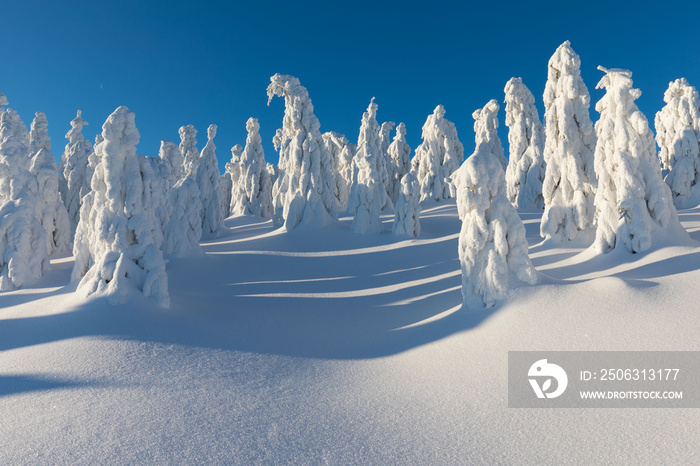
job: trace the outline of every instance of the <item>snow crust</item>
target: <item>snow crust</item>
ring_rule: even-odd
[[[542,193],[542,187],[545,176],[546,166],[544,159],[544,148],[545,138],[544,129],[535,106],[535,98],[520,78],[511,78],[505,86],[506,124],[508,128],[509,155],[506,173],[507,195],[509,200],[516,208],[529,209],[544,209],[544,199]]]

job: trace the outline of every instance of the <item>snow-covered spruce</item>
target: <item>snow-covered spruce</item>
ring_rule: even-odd
[[[387,152],[391,142],[391,132],[395,126],[394,122],[390,121],[382,123],[379,132],[380,155],[378,161],[378,167],[382,183],[386,190],[390,201],[391,199],[391,188],[390,183],[391,161]]]
[[[238,184],[239,190],[232,212],[233,215],[242,215],[247,214],[269,218],[273,215],[272,196],[272,187],[266,164],[261,138],[259,132],[259,124],[257,118],[250,118],[246,124],[248,133],[245,147],[241,156],[241,179]]]
[[[596,139],[589,113],[590,97],[588,90],[580,76],[580,57],[571,49],[569,41],[565,41],[556,51],[549,61],[548,74],[544,95],[545,117],[545,144],[544,157],[546,164],[545,178],[543,184],[543,194],[545,209],[541,222],[540,230],[542,238],[553,238],[559,241],[572,240],[582,232],[591,232],[594,227],[595,210],[594,203],[596,184],[593,157],[596,143]]]
[[[5,108],[0,115],[0,292],[19,288],[29,281],[39,279],[49,264],[46,232],[37,218],[38,204],[36,196],[38,189],[36,179],[28,170],[30,162],[29,155],[30,145],[29,136],[26,126],[15,110]],[[0,106],[7,105],[7,100],[2,96]]]
[[[225,220],[227,218],[231,215],[230,204],[231,206],[233,184],[232,181],[231,176],[228,172],[224,171],[221,175],[219,179],[220,204],[221,208],[220,210],[221,218]]]
[[[72,228],[76,226],[79,220],[81,206],[83,197],[91,190],[91,171],[88,167],[90,158],[95,159],[92,144],[82,135],[82,128],[89,123],[81,117],[82,112],[78,109],[76,118],[71,121],[71,129],[65,136],[69,141],[64,150],[59,163],[59,189],[62,199],[67,209]]]
[[[202,252],[199,243],[202,236],[202,226],[201,217],[202,205],[201,196],[196,183],[191,177],[184,177],[176,183],[170,191],[170,209],[171,215],[164,232],[163,253],[167,255],[180,256]]]
[[[163,239],[163,233],[171,216],[169,199],[170,183],[170,172],[169,168],[163,160],[158,157],[152,157],[137,155],[139,163],[144,188],[143,202],[149,205],[153,212],[157,227],[154,231],[154,243],[156,247],[161,248]]]
[[[492,98],[483,108],[475,110],[472,115],[474,120],[475,143],[475,148],[485,144],[489,152],[496,157],[505,171],[509,161],[505,158],[502,144],[498,134],[498,114],[500,107],[496,100]]]
[[[51,145],[48,133],[48,124],[45,114],[41,112],[37,112],[31,126],[30,137],[30,145],[33,153],[29,170],[35,178],[38,186],[37,195],[37,217],[46,232],[46,243],[48,253],[67,251],[71,241],[70,234],[70,223],[67,211],[59,193],[59,175],[54,155],[50,151]]]
[[[9,103],[6,97],[3,93],[0,93],[0,113],[1,113],[5,110],[5,106],[9,104]]]
[[[274,218],[277,224],[284,222],[285,230],[290,231],[301,223],[324,225],[336,218],[339,206],[334,192],[336,171],[322,138],[319,121],[313,112],[313,106],[306,88],[301,85],[298,78],[287,75],[275,74],[271,79],[271,84],[267,87],[268,105],[274,96],[285,97],[285,114],[282,128],[278,129],[273,140],[275,147],[279,152],[279,164],[280,174],[273,187],[273,194],[275,213]]]
[[[506,124],[508,128],[509,156],[506,172],[507,195],[509,200],[516,208],[531,209],[544,209],[544,199],[542,193],[542,186],[545,175],[544,148],[545,137],[544,130],[534,103],[536,99],[520,78],[511,78],[505,86]]]
[[[411,170],[411,163],[410,156],[411,150],[405,138],[406,132],[405,123],[400,123],[397,127],[395,136],[387,151],[389,159],[389,183],[387,190],[393,203],[397,203],[401,189],[403,177]]]
[[[531,285],[537,281],[537,274],[529,259],[525,228],[515,209],[507,199],[504,172],[498,159],[490,153],[486,145],[481,145],[465,162],[454,176],[457,189],[457,206],[462,225],[459,240],[459,255],[462,273],[462,293],[466,307],[490,307],[506,297],[512,277]]]
[[[202,199],[202,237],[207,238],[214,236],[220,231],[223,226],[223,219],[221,215],[221,211],[219,189],[219,181],[218,160],[215,153],[216,147],[212,139],[216,136],[217,126],[213,124],[207,128],[208,141],[201,153],[197,167],[195,180],[197,183]]]
[[[399,196],[395,208],[395,216],[392,231],[394,235],[402,235],[416,237],[420,235],[420,222],[419,218],[421,210],[419,202],[420,196],[420,186],[417,178],[413,172],[410,172],[401,179]]]
[[[110,303],[115,304],[126,302],[132,294],[141,292],[148,297],[152,297],[163,307],[170,305],[164,259],[155,239],[158,228],[153,207],[144,201],[144,181],[135,147],[139,140],[134,113],[122,106],[109,116],[102,128],[103,141],[96,148],[99,161],[92,180],[93,189],[84,199],[76,232],[73,251],[75,258],[72,279],[79,282],[77,289],[87,295],[108,295]]]
[[[196,137],[197,131],[192,124],[180,127],[179,132],[181,140],[179,147],[183,162],[183,166],[184,176],[189,176],[194,179],[196,176],[200,155],[198,150]]]
[[[455,189],[450,180],[451,175],[458,169],[464,159],[464,151],[463,146],[459,140],[454,123],[444,118],[445,110],[442,105],[438,105],[432,114],[427,119],[422,129],[422,143],[417,147],[414,159],[415,169],[421,188],[421,200],[430,199],[438,200],[450,198],[455,196]]]
[[[655,116],[656,140],[660,148],[660,156],[664,169],[670,170],[665,179],[672,191],[674,204],[679,208],[691,208],[700,204],[700,100],[697,89],[690,85],[684,77],[671,82],[664,95],[665,106]]]
[[[179,180],[185,176],[184,161],[180,148],[174,143],[170,141],[161,140],[161,143],[158,156],[163,162],[167,168],[169,173],[168,188],[174,186]]]
[[[241,194],[240,184],[242,181],[241,174],[241,160],[243,148],[240,144],[236,144],[231,149],[232,156],[230,161],[225,164],[225,171],[231,179],[231,192],[229,204],[229,214],[231,214],[238,202],[238,198]]]
[[[344,135],[331,131],[323,134],[322,136],[327,149],[333,160],[333,163],[336,169],[336,195],[338,199],[339,211],[341,212],[347,209],[350,188],[352,181],[352,174],[353,170],[352,166],[353,156],[357,152],[356,145],[350,143]]]
[[[606,252],[621,246],[634,253],[649,250],[660,228],[681,229],[670,191],[662,179],[652,132],[645,117],[634,102],[641,94],[640,90],[632,88],[631,71],[615,69],[609,70],[602,67],[597,68],[606,73],[596,88],[606,88],[606,94],[595,106],[601,116],[595,126],[598,140],[595,153],[595,168],[598,179],[598,187],[595,199],[597,211],[596,250]]]
[[[348,206],[348,212],[354,216],[351,228],[357,234],[378,233],[382,232],[382,223],[380,219],[380,213],[383,207],[390,201],[381,180],[378,164],[381,147],[379,143],[379,126],[376,120],[377,105],[373,97],[367,110],[363,115],[358,142],[358,150],[354,160],[354,171]]]

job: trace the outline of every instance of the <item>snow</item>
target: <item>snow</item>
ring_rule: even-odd
[[[605,73],[597,87],[606,89],[606,93],[596,105],[596,109],[601,115],[595,126],[598,140],[595,153],[595,169],[598,179],[598,187],[595,198],[596,214],[596,248],[603,253],[620,246],[633,253],[647,250],[664,234],[661,229],[672,230],[681,241],[685,236],[678,221],[670,190],[663,180],[652,133],[645,117],[633,102],[641,96],[641,91],[632,87],[632,73],[627,70],[608,70],[600,66],[597,68]]]
[[[240,215],[247,214],[260,216],[266,218],[271,218],[273,214],[272,185],[266,163],[259,130],[260,126],[256,118],[250,118],[246,124],[248,134],[245,147],[240,159],[241,178],[237,184],[238,194],[232,196],[232,201],[235,197],[234,205],[231,211],[231,215]]]
[[[421,210],[419,202],[420,194],[420,186],[414,172],[410,172],[401,179],[399,196],[396,204],[394,222],[392,228],[392,233],[399,236],[404,235],[412,237],[416,237],[420,235],[420,214]]]
[[[197,142],[196,137],[197,131],[192,124],[180,127],[179,132],[181,140],[179,147],[183,162],[183,166],[184,176],[196,177],[200,154],[197,148]]]
[[[217,125],[210,125],[207,132],[208,138],[207,143],[202,151],[197,164],[195,179],[198,186],[202,201],[202,209],[201,213],[202,223],[202,236],[206,238],[213,237],[220,231],[223,226],[223,219],[221,215],[221,202],[219,190],[219,179],[218,160],[215,153],[216,146],[214,144],[213,140],[216,135],[217,129]]]
[[[128,301],[139,294],[153,298],[162,308],[169,305],[167,278],[159,241],[162,231],[155,214],[154,205],[146,201],[152,193],[144,192],[151,185],[147,178],[154,175],[142,172],[144,164],[140,162],[135,147],[139,140],[134,113],[122,106],[109,116],[103,127],[102,135],[104,139],[96,148],[99,160],[92,181],[93,190],[83,199],[79,222],[76,231],[73,250],[75,258],[72,276],[82,296],[87,297],[91,295],[106,296],[111,304],[120,304]]]
[[[71,130],[64,136],[69,140],[61,157],[59,167],[59,188],[64,204],[67,208],[72,227],[76,226],[78,222],[83,198],[91,189],[91,173],[88,167],[90,157],[96,163],[92,145],[83,137],[82,128],[89,123],[82,118],[82,112],[78,109],[76,118],[71,121]]]
[[[185,176],[184,160],[179,148],[176,144],[170,141],[161,140],[161,143],[158,156],[163,162],[167,168],[169,173],[169,184],[168,188],[170,188],[176,184],[178,180],[179,180]]]
[[[486,150],[496,157],[505,171],[509,161],[505,158],[503,147],[498,132],[498,114],[500,107],[496,100],[492,98],[483,108],[475,110],[472,115],[474,121],[475,143],[475,147],[480,147],[483,143],[486,147]]]
[[[31,288],[0,295],[0,349],[4,358],[0,374],[0,463],[107,464],[181,463],[479,464],[591,464],[599,462],[693,464],[699,453],[700,424],[697,409],[507,409],[507,352],[518,350],[699,350],[700,316],[696,313],[699,246],[655,246],[647,252],[620,257],[615,253],[593,257],[572,243],[554,248],[539,239],[540,211],[522,212],[533,263],[544,279],[537,285],[515,288],[506,300],[487,310],[463,312],[457,251],[460,224],[454,200],[423,203],[421,238],[404,239],[389,234],[357,236],[350,232],[350,219],[341,219],[338,228],[282,232],[268,220],[248,216],[228,219],[222,236],[202,245],[206,255],[169,260],[168,267],[172,308],[163,312],[145,298],[112,308],[103,297],[81,301],[68,283],[72,258],[53,255],[53,269]],[[700,241],[700,208],[679,213],[694,239]]]
[[[189,177],[184,177],[175,184],[169,194],[170,218],[164,230],[163,253],[167,255],[184,256],[194,253],[200,252],[199,243],[202,237],[202,227],[201,216],[202,206],[201,195],[195,181]]]
[[[390,160],[389,183],[387,190],[393,203],[397,203],[402,187],[402,179],[411,169],[411,162],[410,158],[411,150],[405,138],[406,134],[405,124],[402,122],[397,126],[395,136],[387,151]]]
[[[433,114],[429,115],[422,129],[422,136],[423,142],[416,148],[415,155],[412,161],[412,169],[416,172],[421,188],[421,200],[430,199],[438,200],[450,198],[455,196],[455,189],[449,180],[452,173],[457,170],[464,159],[464,149],[458,138],[455,124],[444,118],[445,108],[439,104],[434,110]]]
[[[279,164],[280,174],[273,187],[273,193],[275,213],[274,219],[277,224],[284,223],[285,228],[290,231],[300,224],[329,225],[338,213],[338,199],[335,192],[336,186],[336,170],[332,159],[325,146],[320,130],[320,122],[313,112],[314,108],[306,88],[301,85],[298,78],[288,75],[274,74],[267,89],[268,105],[274,96],[285,97],[285,112],[282,128],[278,129],[273,140],[275,147],[279,152]]]
[[[335,181],[336,185],[335,190],[336,196],[338,200],[338,206],[339,212],[345,211],[347,208],[353,171],[353,158],[358,148],[348,140],[345,135],[331,131],[322,135],[325,145],[333,161],[336,171]]]
[[[508,164],[506,171],[507,195],[509,200],[516,208],[529,209],[544,209],[544,199],[542,195],[542,186],[545,175],[546,167],[543,154],[545,138],[544,129],[535,106],[535,98],[520,78],[511,78],[507,83],[504,90],[506,106],[506,124],[508,128],[509,153]]]
[[[545,117],[545,141],[544,158],[547,165],[543,187],[545,209],[541,225],[541,234],[543,238],[551,238],[559,242],[570,241],[580,237],[584,240],[593,230],[595,210],[594,203],[596,180],[593,163],[596,138],[589,113],[590,97],[588,90],[580,75],[580,59],[567,40],[557,48],[548,65],[548,77],[544,93]]]
[[[660,148],[659,156],[665,169],[670,170],[665,180],[672,190],[674,204],[681,209],[700,205],[700,98],[696,89],[688,83],[684,77],[670,83],[668,88],[664,95],[665,106],[656,114],[655,125],[657,133],[656,140]]]

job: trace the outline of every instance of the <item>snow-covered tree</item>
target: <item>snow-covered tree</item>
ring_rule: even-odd
[[[520,78],[511,78],[505,86],[506,124],[509,129],[508,137],[509,147],[509,160],[506,172],[507,195],[509,200],[516,208],[535,209],[544,209],[544,199],[542,193],[542,186],[545,175],[544,148],[545,137],[544,129],[535,106],[535,98]]]
[[[700,202],[700,100],[697,89],[690,85],[684,77],[671,82],[664,95],[664,100],[666,104],[663,109],[656,114],[655,122],[656,132],[656,140],[660,148],[660,156],[664,169],[670,170],[665,179],[672,191],[674,204],[679,208],[688,208],[697,206]]]
[[[632,87],[632,73],[628,70],[597,68],[606,73],[596,88],[606,88],[606,93],[596,105],[596,109],[601,115],[595,126],[598,140],[595,153],[595,169],[598,176],[598,187],[595,199],[597,214],[596,248],[603,253],[622,245],[632,253],[648,250],[658,229],[671,227],[680,228],[670,190],[662,179],[653,136],[646,118],[633,102],[641,96],[641,91]]]
[[[306,88],[301,85],[297,77],[277,74],[271,77],[271,84],[267,87],[268,105],[274,96],[285,97],[285,114],[282,128],[278,130],[273,140],[275,147],[279,152],[279,164],[280,174],[273,188],[275,219],[277,223],[283,222],[288,232],[300,223],[314,223],[325,224],[337,217],[338,210],[337,199],[334,193],[336,171],[322,138],[318,119],[313,112],[313,106]]]
[[[242,183],[241,161],[243,148],[241,145],[237,144],[231,148],[232,158],[225,166],[225,170],[231,179],[231,192],[229,204],[229,214],[232,213],[235,207],[239,203],[238,199],[241,194],[241,190],[240,183]]]
[[[241,181],[238,185],[240,190],[231,214],[236,215],[250,214],[267,218],[272,217],[273,212],[272,199],[272,187],[265,160],[262,142],[259,132],[259,124],[257,118],[250,118],[246,124],[248,134],[245,148],[241,157]]]
[[[184,256],[193,253],[201,253],[199,242],[202,236],[202,223],[201,219],[202,203],[197,183],[191,178],[186,176],[178,181],[169,193],[171,210],[171,215],[164,232],[163,253],[167,255]]]
[[[221,213],[221,218],[225,220],[227,218],[231,215],[230,205],[231,205],[233,185],[231,175],[226,171],[219,177],[219,185]]]
[[[498,134],[498,114],[500,107],[496,100],[492,99],[481,109],[475,110],[472,115],[474,120],[475,144],[475,148],[485,144],[489,152],[495,156],[501,164],[505,171],[509,161],[505,158],[502,144]]]
[[[37,213],[40,209],[36,196],[38,189],[36,178],[29,172],[30,164],[30,141],[27,127],[14,109],[4,109],[8,103],[4,95],[0,95],[0,106],[3,110],[0,116],[0,292],[19,288],[30,281],[40,278],[49,264],[46,232],[37,218]]]
[[[90,142],[83,137],[82,128],[89,123],[81,117],[82,110],[78,110],[76,118],[71,121],[71,129],[65,136],[69,141],[65,148],[60,160],[59,169],[59,189],[63,201],[67,209],[72,228],[76,226],[79,220],[81,206],[83,197],[91,190],[91,173],[88,166],[91,155],[94,161],[93,148]]]
[[[154,243],[156,247],[161,248],[163,237],[163,233],[170,218],[170,213],[169,195],[171,174],[169,168],[163,160],[158,157],[151,157],[138,155],[138,159],[144,188],[143,202],[148,204],[152,210],[155,218],[157,227],[154,231]]]
[[[155,243],[158,228],[153,207],[144,201],[144,181],[135,147],[139,140],[134,113],[122,106],[109,116],[102,128],[103,141],[96,148],[99,161],[92,179],[93,190],[84,197],[74,243],[75,262],[72,274],[73,281],[79,281],[78,289],[87,295],[97,294],[108,296],[111,303],[116,304],[125,302],[133,292],[142,292],[145,296],[154,298],[161,306],[168,307],[169,299],[165,264],[161,251]]]
[[[161,140],[161,143],[158,156],[163,162],[168,169],[169,175],[169,188],[175,185],[179,180],[185,176],[184,160],[179,147],[173,142],[165,140]]]
[[[416,149],[414,160],[414,167],[421,186],[421,201],[428,198],[436,200],[446,199],[455,196],[455,190],[450,180],[452,173],[458,169],[464,159],[464,151],[463,146],[459,140],[454,123],[444,118],[445,110],[442,105],[438,105],[432,114],[427,119],[422,129],[422,142]]]
[[[545,117],[545,142],[544,157],[546,164],[545,178],[543,184],[543,194],[545,209],[541,222],[541,235],[545,238],[553,238],[559,241],[572,240],[578,236],[580,232],[592,231],[595,217],[594,199],[596,186],[593,157],[596,139],[589,113],[590,97],[588,90],[580,76],[580,59],[566,40],[556,51],[549,61],[548,74],[544,95]]]
[[[380,218],[380,213],[383,207],[389,202],[385,187],[381,181],[378,165],[381,147],[379,143],[379,126],[376,120],[377,105],[372,97],[369,107],[363,115],[358,142],[358,151],[354,159],[355,167],[348,205],[348,210],[354,217],[351,228],[357,234],[374,233],[379,233],[383,230]]]
[[[379,132],[379,139],[380,149],[378,161],[378,167],[382,183],[387,191],[388,196],[391,201],[391,188],[390,184],[391,162],[388,151],[391,142],[391,138],[390,136],[391,132],[395,126],[394,122],[391,121],[382,123]]]
[[[420,222],[419,218],[421,210],[419,202],[420,198],[420,185],[417,178],[413,172],[410,172],[401,179],[399,196],[395,208],[395,216],[392,231],[394,235],[404,235],[414,237],[420,236]]]
[[[218,160],[215,153],[216,147],[212,139],[216,136],[217,126],[213,124],[208,127],[208,141],[201,153],[197,167],[195,180],[196,180],[202,199],[202,231],[203,237],[211,237],[219,232],[223,226],[223,220],[221,216],[219,189],[218,185],[219,181]]]
[[[402,189],[402,179],[411,169],[411,161],[410,156],[411,150],[405,138],[406,132],[405,123],[399,123],[396,129],[396,133],[393,141],[389,146],[387,151],[390,163],[389,168],[389,184],[387,187],[392,202],[396,203]]]
[[[0,93],[0,113],[1,113],[5,110],[5,106],[9,104],[7,99],[5,95],[2,93]]]
[[[512,277],[531,285],[537,281],[537,274],[529,259],[525,228],[515,209],[507,199],[504,173],[501,164],[495,156],[490,153],[487,145],[483,144],[465,162],[454,176],[457,189],[457,205],[462,224],[459,240],[459,255],[462,272],[462,293],[466,307],[490,307],[506,297]]]
[[[183,162],[184,176],[189,176],[195,178],[197,172],[200,154],[197,148],[197,142],[196,137],[197,131],[192,124],[186,126],[182,126],[179,130],[181,141],[179,147]]]
[[[325,145],[333,161],[336,171],[335,181],[336,185],[335,193],[338,200],[338,210],[341,212],[347,209],[350,188],[352,181],[352,164],[353,156],[357,151],[355,145],[350,143],[348,139],[342,134],[331,131],[327,132],[322,135]]]
[[[70,223],[67,211],[61,199],[58,187],[59,183],[59,175],[54,155],[50,151],[51,145],[48,133],[48,124],[45,114],[41,112],[37,112],[31,126],[30,137],[30,142],[32,153],[32,157],[29,170],[35,178],[38,186],[37,197],[37,217],[46,232],[46,238],[47,250],[49,254],[56,251],[61,252],[67,250],[71,240],[70,235]]]

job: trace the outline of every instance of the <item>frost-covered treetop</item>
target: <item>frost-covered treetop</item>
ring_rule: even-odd
[[[581,63],[579,55],[571,48],[570,41],[567,40],[559,46],[550,59],[548,65],[548,80],[545,89],[544,97],[545,105],[552,102],[559,93],[563,91],[570,100],[580,96],[585,102],[587,107],[590,103],[590,97],[588,91],[580,77],[580,67]],[[560,78],[565,76],[570,78],[563,80]]]
[[[197,144],[196,137],[197,131],[192,124],[191,125],[183,126],[179,129],[179,133],[181,140],[179,147],[183,158],[185,176],[189,176],[194,177],[197,170],[198,160],[200,154],[196,146]]]
[[[268,106],[274,96],[283,97],[286,99],[297,99],[303,101],[310,101],[308,91],[305,87],[301,85],[299,79],[290,75],[283,75],[278,73],[271,77],[271,82],[267,89],[268,101]]]
[[[474,125],[476,147],[485,144],[491,152],[499,161],[502,165],[504,169],[507,165],[507,159],[505,158],[502,144],[498,135],[498,114],[500,107],[496,100],[492,98],[482,109],[478,109],[473,112],[472,116],[475,120]]]
[[[667,105],[655,116],[656,140],[660,148],[659,156],[663,165],[664,169],[671,169],[675,163],[676,159],[691,152],[697,152],[695,147],[685,147],[683,133],[689,130],[693,132],[696,139],[700,138],[700,98],[695,87],[690,85],[684,77],[670,83],[664,94],[664,101]]]
[[[207,132],[208,140],[211,141],[216,136],[217,130],[217,126],[216,124],[212,124],[208,127]]]
[[[30,136],[31,153],[33,154],[42,149],[51,150],[51,145],[50,138],[48,134],[48,122],[45,113],[41,112],[36,112],[35,117],[31,125]]]
[[[11,165],[19,168],[28,169],[30,160],[29,157],[30,153],[29,134],[26,125],[16,111],[12,109],[6,109],[0,116],[0,159],[3,158]]]
[[[5,106],[8,105],[9,105],[9,103],[6,97],[3,93],[0,93],[0,112],[4,111]]]
[[[84,140],[82,133],[83,126],[87,126],[88,122],[81,117],[82,111],[78,109],[76,118],[70,122],[71,126],[71,130],[67,133],[65,137],[69,140],[69,144],[71,145],[75,144],[80,141]]]

